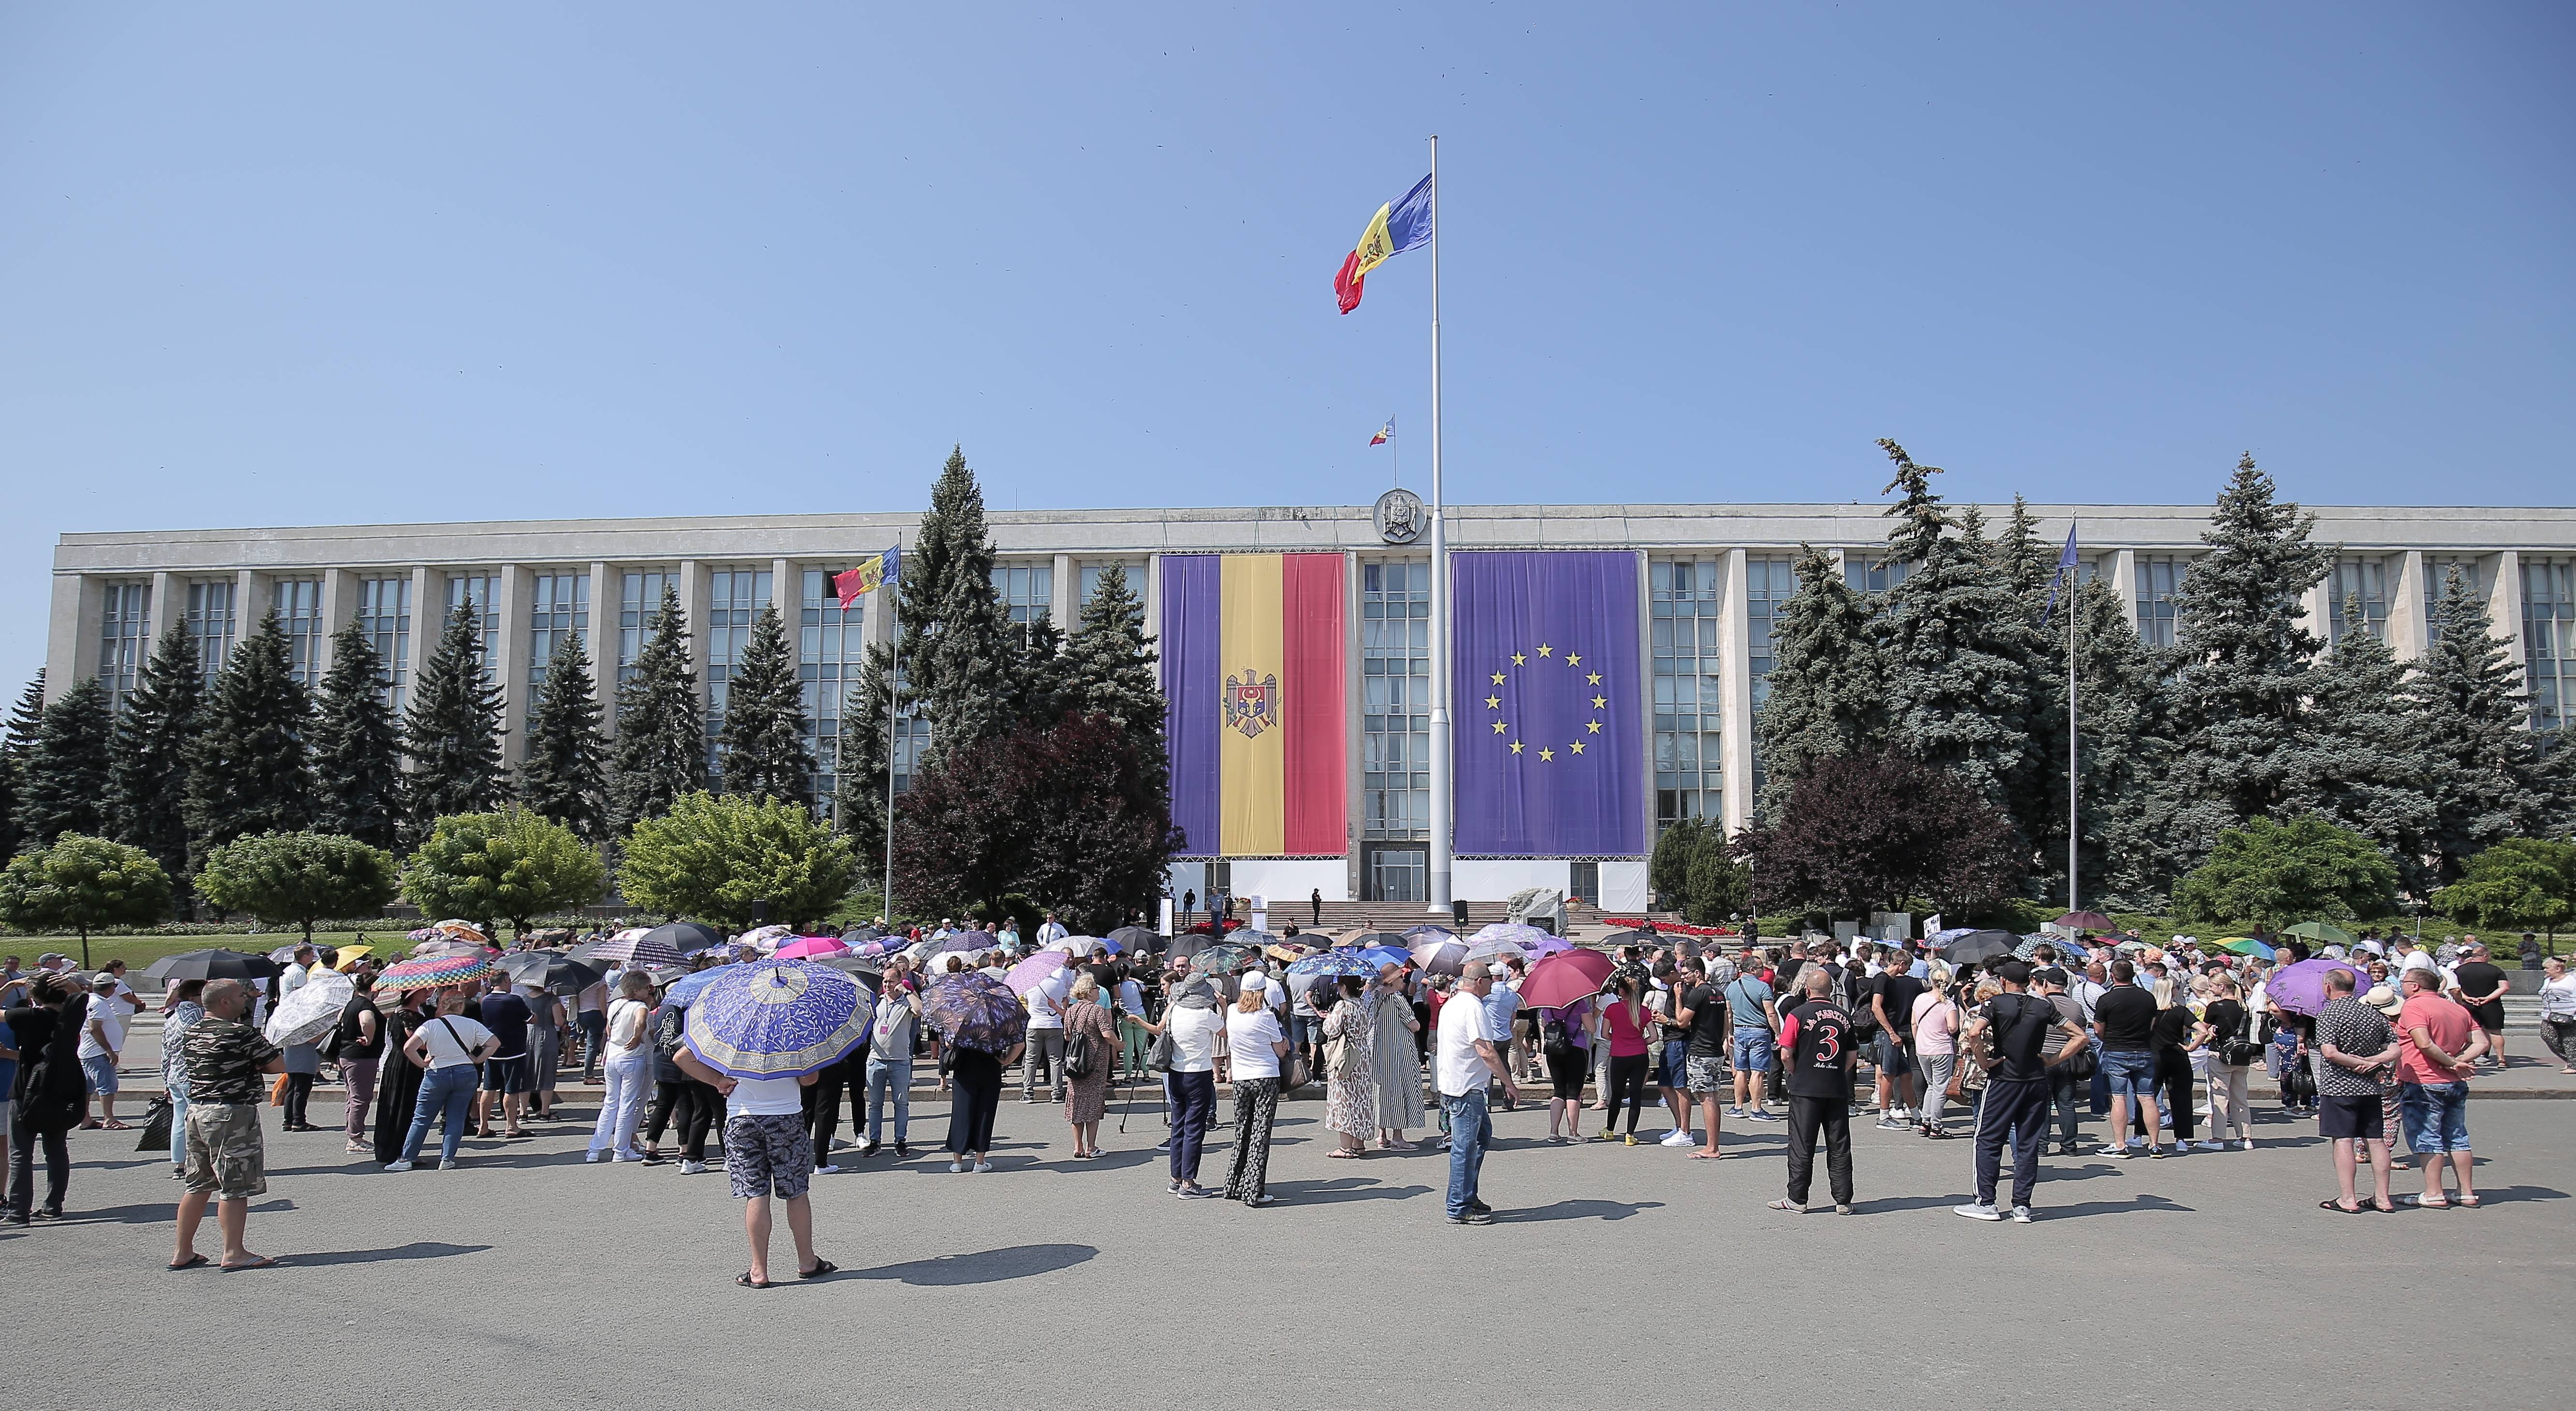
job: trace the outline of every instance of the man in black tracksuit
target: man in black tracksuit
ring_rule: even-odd
[[[1978,1012],[1961,1034],[1963,1060],[1984,1064],[1991,1072],[1975,1130],[1974,1154],[1977,1189],[1975,1203],[1954,1208],[1958,1215],[1988,1221],[2003,1219],[1995,1201],[2002,1150],[2008,1136],[2014,1149],[2012,1219],[2027,1224],[2050,1110],[2051,1088],[2048,1068],[2083,1049],[2085,1037],[2081,1027],[2065,1019],[2049,1000],[2026,994],[2032,967],[2018,959],[2005,961],[1993,972],[2005,989]],[[2046,1054],[2051,1031],[2061,1031],[2064,1042],[2053,1057]]]

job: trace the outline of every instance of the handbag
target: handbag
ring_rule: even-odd
[[[144,1126],[134,1150],[167,1152],[170,1148],[172,1123],[175,1107],[168,1095],[155,1097],[146,1111]]]
[[[1177,1045],[1168,1022],[1150,1044],[1145,1059],[1147,1070],[1159,1073],[1169,1073],[1177,1061]]]

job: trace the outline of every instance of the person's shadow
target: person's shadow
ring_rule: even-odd
[[[845,1278],[896,1281],[915,1286],[953,1286],[989,1283],[1058,1271],[1090,1260],[1098,1254],[1096,1247],[1077,1244],[1038,1244],[943,1256],[868,1269],[845,1271]]]
[[[1646,1210],[1663,1208],[1661,1201],[1629,1202],[1587,1198],[1563,1200],[1549,1205],[1516,1210],[1497,1210],[1494,1214],[1495,1223],[1532,1223],[1546,1221],[1592,1219],[1608,1221],[1623,1220]]]

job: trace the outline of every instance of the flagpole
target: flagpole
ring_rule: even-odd
[[[880,581],[880,588],[885,592],[893,613],[893,672],[889,679],[889,713],[887,739],[888,759],[887,763],[883,885],[882,898],[886,925],[890,935],[895,925],[893,877],[893,837],[896,801],[897,736],[901,677],[900,654],[900,583],[887,584]],[[899,534],[895,553],[900,563],[900,538]]]
[[[1429,909],[1436,912],[1453,911],[1449,605],[1450,592],[1443,497],[1440,295],[1440,223],[1436,134],[1430,142],[1431,270],[1431,486],[1430,531],[1432,555],[1430,637],[1432,695],[1430,721]]]
[[[2081,582],[2081,569],[2079,560],[2069,592],[2069,618],[2067,650],[2068,726],[2067,750],[2069,807],[2068,874],[2067,884],[2068,910],[2071,914],[2079,909],[2078,869],[2080,836],[2077,715],[2077,623]],[[2070,525],[2070,543],[2074,538],[2076,526]]]

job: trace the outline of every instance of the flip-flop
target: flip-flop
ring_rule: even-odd
[[[831,1261],[818,1258],[815,1267],[809,1271],[800,1271],[797,1277],[801,1280],[811,1280],[823,1278],[837,1272],[839,1267]]]
[[[2366,1213],[2367,1208],[2360,1206],[2349,1208],[2343,1207],[2338,1200],[2330,1199],[2320,1202],[2319,1208],[2331,1212],[2352,1215]]]
[[[2393,1204],[2381,1204],[2374,1201],[2366,1204],[2364,1208],[2377,1213],[2397,1213],[2397,1207]]]
[[[1690,1152],[1690,1159],[1699,1160],[1709,1160],[1720,1159],[1724,1153],[1716,1153],[1701,1151]]]
[[[754,1289],[767,1289],[773,1287],[773,1282],[767,1281],[755,1280],[751,1272],[747,1270],[737,1276],[734,1282],[739,1286]]]
[[[134,1130],[130,1125],[119,1121],[112,1121],[102,1124],[102,1130],[119,1131]]]
[[[2481,1198],[2475,1195],[2468,1195],[2453,1199],[2452,1204],[2462,1208],[2478,1208],[2482,1203]]]
[[[225,1274],[278,1267],[282,1261],[271,1257],[262,1256],[243,1264],[223,1264],[219,1266]]]
[[[211,1262],[209,1257],[197,1252],[186,1261],[169,1263],[165,1266],[169,1271],[176,1272],[203,1266]]]

